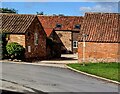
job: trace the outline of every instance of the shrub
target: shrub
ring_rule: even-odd
[[[14,58],[18,59],[22,59],[24,55],[24,51],[25,51],[24,47],[19,44],[15,42],[10,42],[12,43],[8,43],[6,46],[6,49],[9,56],[13,59]]]
[[[2,59],[3,59],[7,58],[8,52],[7,54],[6,47],[8,41],[6,40],[7,34],[3,33],[0,33],[0,49],[2,57]],[[2,51],[1,52],[1,50],[2,50]]]

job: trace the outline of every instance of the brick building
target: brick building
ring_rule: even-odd
[[[25,49],[25,56],[26,60],[30,60],[34,58],[37,59],[42,59],[46,57],[46,34],[40,22],[39,21],[37,16],[33,15],[28,15],[12,14],[0,14],[2,21],[2,25],[1,29],[2,29],[1,31],[7,34],[8,43],[9,42],[16,42],[22,45]]]
[[[47,55],[48,59],[54,58],[58,58],[61,57],[61,41],[57,34],[54,30],[55,29],[47,28],[45,29],[44,29],[47,35],[47,40],[46,44],[47,46],[46,47],[47,51]]]
[[[38,17],[40,21],[41,22],[44,29],[48,29],[48,28],[52,30],[53,31],[55,31],[59,37],[61,41],[58,42],[61,42],[61,49],[63,53],[76,53],[77,51],[78,39],[78,35],[80,31],[81,24],[83,20],[83,17],[79,16],[81,17],[73,16],[44,16],[38,15]]]
[[[81,29],[81,30],[78,40],[79,38],[78,47],[78,61],[81,62],[85,59],[85,62],[120,62],[120,14],[116,13],[86,13],[84,19]],[[83,42],[83,34],[85,35],[84,38],[85,38],[85,42]]]

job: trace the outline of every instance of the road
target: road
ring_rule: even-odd
[[[34,88],[34,89],[40,91],[38,90],[45,92],[118,92],[118,86],[114,84],[110,83],[109,83],[95,79],[92,78],[78,73],[72,71],[64,68],[50,67],[44,66],[32,65],[20,64],[6,63],[2,63],[2,79],[13,82],[23,85],[27,87]]]

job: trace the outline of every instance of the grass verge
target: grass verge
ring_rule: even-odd
[[[74,64],[67,64],[67,66],[71,67],[77,70],[92,74],[98,76],[106,78],[112,80],[120,82],[120,66],[119,68],[120,64],[120,63],[89,63],[84,66],[82,64],[76,63]]]

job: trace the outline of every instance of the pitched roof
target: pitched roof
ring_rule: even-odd
[[[53,30],[54,29],[48,28],[46,28],[44,29],[47,35],[47,37],[49,37]]]
[[[31,24],[33,20],[34,20],[36,16],[34,15],[29,15],[15,14],[6,14],[2,13],[4,14],[0,14],[2,22],[2,28],[1,26],[2,31],[1,29],[2,32],[15,33],[25,33],[25,32]]]
[[[50,28],[53,29],[54,28],[56,30],[74,30],[75,25],[81,25],[82,21],[83,21],[83,17],[79,16],[44,16],[38,15],[38,17],[40,21],[41,22],[44,29],[46,28]],[[61,28],[55,28],[56,26],[56,24],[61,24]]]
[[[84,19],[81,29],[81,31],[78,39],[80,40],[78,41],[83,41],[83,34],[89,35],[85,38],[86,41],[101,42],[120,42],[120,14],[116,13],[86,13]]]

